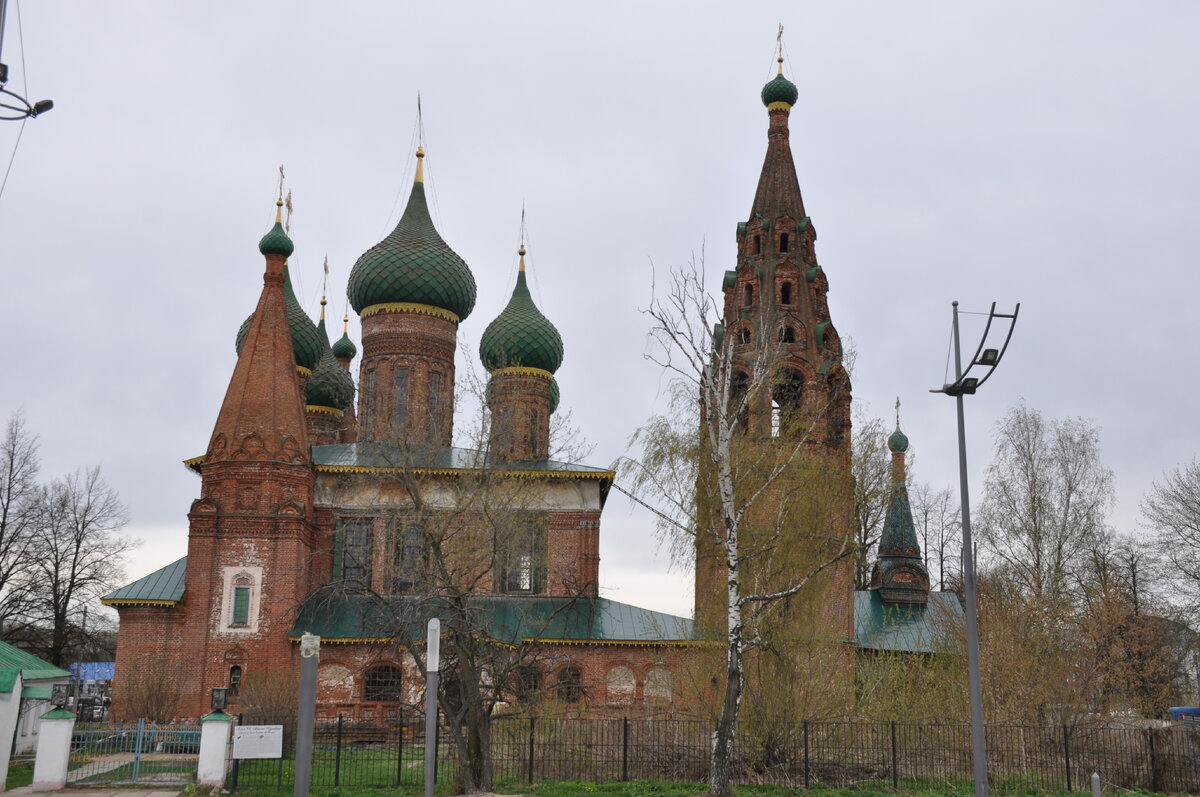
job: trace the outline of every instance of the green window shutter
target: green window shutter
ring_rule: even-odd
[[[250,587],[235,587],[234,594],[232,621],[232,625],[244,625],[248,624],[248,618],[250,594]]]
[[[343,520],[339,518],[336,523],[333,553],[333,564],[332,568],[331,581],[338,581],[343,579],[343,550],[344,546],[343,527]]]

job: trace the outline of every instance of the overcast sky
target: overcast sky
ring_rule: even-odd
[[[919,481],[958,485],[953,401],[927,392],[944,381],[952,299],[971,311],[1021,302],[1021,318],[1004,364],[966,407],[975,503],[979,502],[995,421],[1020,398],[1051,417],[1084,416],[1101,426],[1103,455],[1116,473],[1116,528],[1136,532],[1139,499],[1154,478],[1197,453],[1196,367],[1200,178],[1200,5],[1190,2],[848,2],[601,4],[495,3],[315,3],[12,2],[2,52],[15,92],[54,99],[55,110],[26,124],[0,204],[0,300],[11,346],[0,354],[0,414],[22,409],[38,435],[46,477],[98,463],[131,510],[130,532],[145,542],[128,567],[132,580],[185,554],[188,509],[200,482],[180,461],[204,452],[235,361],[234,333],[258,300],[263,268],[256,241],[271,225],[280,162],[294,196],[292,276],[302,305],[317,317],[322,259],[329,257],[332,328],[339,331],[353,261],[394,226],[412,184],[418,91],[422,97],[427,176],[440,232],[475,272],[479,301],[459,333],[469,351],[512,294],[522,203],[526,204],[533,297],[563,335],[562,404],[596,448],[590,464],[609,465],[632,431],[662,404],[663,376],[644,357],[651,273],[702,255],[713,291],[734,260],[736,223],[747,219],[766,145],[767,114],[757,95],[773,72],[776,25],[785,24],[786,73],[801,89],[791,116],[792,146],[837,329],[858,349],[854,397],[889,422],[898,395]],[[690,575],[657,556],[651,518],[613,493],[600,534],[602,593],[618,600],[684,615],[692,610]],[[0,170],[16,147],[20,123],[0,121]]]

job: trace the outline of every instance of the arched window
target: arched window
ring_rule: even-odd
[[[396,369],[395,380],[393,423],[395,433],[403,439],[407,428],[408,386],[408,368],[401,367]]]
[[[752,336],[750,328],[748,325],[743,325],[739,330],[739,343],[742,345],[748,345],[752,340]]]
[[[243,675],[242,666],[235,665],[230,668],[228,686],[230,696],[238,696]]]
[[[393,665],[382,665],[373,668],[365,673],[363,697],[364,701],[385,702],[399,702],[401,698],[401,670]]]
[[[753,238],[752,254],[760,254],[761,250],[761,240],[760,235],[755,234]]]
[[[751,283],[744,286],[743,306],[751,306],[754,301],[754,287]]]
[[[788,325],[785,325],[779,329],[779,342],[784,343],[795,343],[795,333],[794,328]]]
[[[780,289],[780,301],[782,305],[792,305],[792,282],[782,282]]]
[[[787,233],[782,233],[780,237],[780,242],[779,251],[782,253],[787,253],[789,249],[789,237]]]
[[[749,408],[747,397],[749,385],[749,378],[746,374],[739,372],[733,375],[730,386],[729,397],[730,404],[729,411],[736,413],[735,430],[744,431],[748,428]]]
[[[772,388],[773,436],[794,432],[801,419],[804,395],[804,378],[800,371],[786,367],[776,374]]]
[[[543,673],[533,666],[523,666],[518,668],[515,674],[515,689],[518,699],[525,701],[536,699],[543,689]]]
[[[558,700],[567,703],[576,703],[580,701],[583,693],[581,670],[575,666],[567,666],[560,671],[557,679],[556,690]]]

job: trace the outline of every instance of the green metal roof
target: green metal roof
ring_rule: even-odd
[[[295,294],[290,277],[290,270],[285,263],[284,274],[284,297],[296,364],[311,371],[317,365],[321,352],[321,343],[316,326],[301,306]],[[253,317],[253,312],[240,326],[236,336],[235,348],[239,355]]]
[[[798,90],[795,84],[779,73],[775,78],[766,84],[763,88],[760,96],[764,105],[768,106],[775,102],[783,102],[793,106],[798,98]]]
[[[52,686],[24,686],[21,693],[21,698],[28,700],[49,700],[52,696]]]
[[[410,302],[434,306],[452,312],[462,321],[471,313],[476,299],[476,283],[468,266],[442,239],[431,221],[422,181],[417,180],[414,184],[406,209],[395,229],[385,238],[359,257],[351,271],[347,291],[351,306],[360,314],[369,307],[378,304]]]
[[[17,677],[20,673],[19,668],[9,667],[4,668],[0,668],[0,693],[8,694],[12,692],[15,686]]]
[[[69,677],[70,673],[29,653],[4,642],[0,641],[0,668],[20,670],[24,681]]]
[[[335,358],[328,341],[324,318],[321,318],[317,326],[317,331],[321,352],[316,366],[313,370],[307,385],[306,402],[309,405],[332,408],[344,411],[350,406],[354,398],[355,388],[352,377]]]
[[[605,599],[534,596],[475,596],[468,598],[468,612],[474,615],[471,625],[485,630],[492,639],[513,644],[536,640],[572,644],[680,644],[694,641],[694,621]],[[296,639],[308,631],[331,643],[424,639],[427,620],[435,616],[448,624],[450,615],[444,598],[415,596],[380,596],[362,593],[329,595],[317,593],[305,600],[289,636]]]
[[[317,468],[327,470],[387,469],[403,468],[442,471],[486,469],[518,473],[537,472],[569,478],[599,478],[611,481],[614,476],[613,470],[551,460],[517,461],[503,461],[489,458],[477,450],[451,447],[407,447],[387,442],[359,442],[340,444],[331,444],[312,447],[312,458]]]
[[[520,270],[516,285],[507,307],[487,327],[480,340],[480,359],[488,370],[513,366],[533,368],[554,373],[563,361],[563,342],[555,326],[536,307],[528,289],[525,270]]]
[[[186,556],[142,578],[105,595],[101,600],[104,605],[113,606],[173,606],[182,599],[185,587]]]
[[[260,252],[264,255],[279,255],[287,258],[294,252],[294,244],[285,232],[281,223],[277,221],[272,228],[260,241],[259,246]]]
[[[857,647],[866,650],[918,653],[957,652],[956,630],[964,621],[963,609],[955,593],[931,592],[925,605],[901,605],[885,604],[876,591],[855,591],[854,641]]]

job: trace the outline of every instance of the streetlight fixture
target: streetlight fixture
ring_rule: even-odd
[[[53,108],[53,101],[48,99],[39,100],[31,103],[23,97],[5,87],[8,80],[8,66],[0,62],[0,120],[22,120],[28,118],[35,118]],[[7,0],[0,0],[0,48],[2,48],[4,27],[6,15]]]
[[[988,788],[978,638],[978,621],[973,549],[970,527],[969,499],[966,454],[963,396],[974,394],[990,377],[1001,360],[1009,344],[1020,307],[1018,302],[1011,314],[997,313],[995,301],[991,306],[983,336],[966,370],[962,369],[958,302],[953,300],[953,318],[952,331],[955,361],[955,381],[933,390],[956,398],[960,473],[960,489],[963,537],[962,544],[962,564],[968,644],[969,692],[971,714],[973,759],[976,797],[988,797]],[[1000,348],[985,348],[993,322],[998,319],[1009,324]],[[981,366],[981,376],[968,376],[976,366]]]

